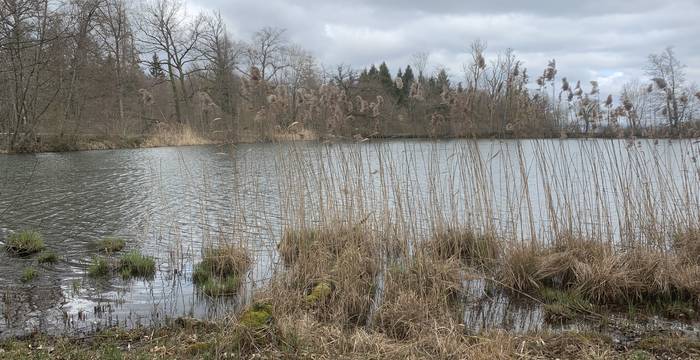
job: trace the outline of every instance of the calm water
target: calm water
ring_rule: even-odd
[[[451,204],[444,218],[488,218],[507,232],[530,234],[552,220],[551,204],[558,209],[575,204],[582,223],[597,223],[603,215],[597,204],[609,202],[611,209],[626,194],[616,190],[616,177],[623,173],[633,179],[630,192],[635,194],[634,185],[656,181],[637,174],[626,155],[630,146],[647,161],[664,163],[664,178],[679,179],[677,184],[657,181],[653,192],[666,191],[655,200],[655,209],[677,206],[676,188],[691,186],[692,210],[697,211],[697,174],[693,157],[698,151],[696,142],[645,142],[631,145],[621,141],[551,141],[543,142],[481,141],[474,145],[482,159],[474,159],[466,141],[405,141],[325,146],[321,144],[285,145],[262,144],[256,145],[167,148],[26,155],[0,155],[0,241],[10,232],[33,228],[43,234],[47,247],[62,257],[58,265],[40,266],[40,278],[28,286],[18,281],[24,267],[35,265],[36,260],[11,257],[0,250],[0,337],[23,335],[38,330],[53,333],[93,330],[106,325],[131,326],[156,323],[177,316],[213,318],[248,301],[252,289],[265,284],[276,262],[276,245],[290,207],[287,195],[297,173],[312,177],[324,171],[338,172],[340,180],[352,172],[359,175],[365,203],[387,199],[383,207],[418,218],[430,213],[427,199],[436,198],[439,204]],[[198,295],[190,282],[191,267],[198,261],[202,246],[222,240],[244,242],[254,253],[255,263],[238,298],[213,300]],[[158,273],[153,281],[113,279],[99,282],[86,277],[87,267],[97,253],[91,245],[105,236],[125,237],[128,249],[136,249],[157,258]],[[468,161],[481,161],[485,166],[481,175],[487,180],[489,205],[472,206],[477,197],[471,190],[476,179],[473,169],[469,170]],[[571,194],[552,202],[542,184],[550,176],[564,180],[559,186],[570,188]],[[479,310],[464,316],[475,324],[500,315],[502,308]],[[309,186],[299,193],[348,192],[343,184],[332,184],[323,190],[323,185]],[[623,153],[618,164],[596,164],[599,152]],[[605,213],[614,225],[605,228],[620,230],[620,213]],[[365,170],[344,169],[340,164],[353,164],[360,157]],[[545,153],[553,160],[545,172],[537,155]],[[528,313],[525,322],[540,323],[541,314]],[[305,210],[312,220],[323,212],[312,206]],[[308,169],[289,168],[285,163],[301,164],[308,162]],[[398,183],[405,193],[393,194],[387,190]],[[344,158],[344,149],[351,149],[358,157]],[[606,198],[601,200],[592,195],[597,187]],[[393,169],[380,169],[382,163],[399,164]],[[420,206],[400,206],[411,201]],[[392,173],[389,182],[381,174]],[[292,145],[295,159],[289,159]],[[366,213],[381,217],[367,208]],[[549,149],[539,149],[544,142]]]

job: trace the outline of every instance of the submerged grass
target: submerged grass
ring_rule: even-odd
[[[23,230],[9,235],[6,241],[5,248],[10,253],[17,256],[26,256],[34,254],[44,250],[45,247],[43,239],[39,232],[31,230]]]

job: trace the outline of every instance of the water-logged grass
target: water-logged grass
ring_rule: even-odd
[[[12,234],[8,236],[5,246],[7,251],[13,255],[22,256],[26,256],[34,254],[44,250],[45,246],[43,238],[39,232],[32,230],[24,230]]]

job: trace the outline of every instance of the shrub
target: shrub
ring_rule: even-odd
[[[18,256],[27,256],[42,251],[45,247],[41,234],[32,230],[24,230],[19,232],[11,234],[6,241],[6,250],[11,253]]]

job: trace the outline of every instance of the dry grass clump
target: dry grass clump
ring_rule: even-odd
[[[496,236],[489,234],[480,234],[469,228],[447,228],[446,230],[438,231],[429,240],[424,243],[424,250],[430,255],[440,259],[458,258],[472,265],[489,265],[496,261],[500,252],[500,245]]]
[[[214,142],[203,137],[190,127],[185,125],[167,124],[161,123],[144,141],[141,145],[143,147],[183,146],[198,145],[208,145]]]
[[[700,280],[696,280],[700,267],[683,265],[682,261],[672,253],[635,246],[631,248],[613,248],[610,244],[579,238],[568,237],[560,240],[548,247],[537,246],[533,244],[519,244],[507,248],[499,267],[497,279],[505,288],[529,294],[543,299],[543,289],[553,289],[564,293],[574,292],[583,299],[595,304],[628,306],[637,304],[662,303],[691,299],[700,295]]]
[[[497,280],[502,287],[516,292],[535,293],[542,285],[539,278],[539,272],[541,267],[543,250],[540,246],[532,242],[510,244],[506,249],[503,257],[499,264],[497,272]]]
[[[251,260],[246,250],[241,247],[227,244],[214,249],[208,249],[204,251],[203,257],[201,262],[195,266],[193,273],[193,281],[201,291],[210,296],[216,296],[231,295],[237,292],[240,282],[241,277],[247,272],[251,264]]]
[[[672,244],[673,248],[681,259],[686,263],[700,265],[700,228],[687,228],[685,229],[676,231],[673,235],[672,240],[673,240]]]
[[[391,266],[387,272],[384,281],[382,301],[375,315],[375,328],[391,338],[400,340],[419,337],[425,327],[435,323],[443,324],[459,323],[458,314],[456,303],[462,288],[462,281],[463,275],[459,260],[455,259],[440,260],[425,256],[419,255],[411,259]]]
[[[367,322],[373,298],[376,291],[376,279],[381,263],[381,255],[378,250],[381,241],[368,230],[360,226],[339,225],[310,229],[286,230],[279,245],[280,254],[288,267],[286,272],[273,287],[273,292],[287,294],[282,296],[275,296],[280,303],[275,305],[290,311],[299,308],[310,308],[321,319],[339,321],[348,325],[361,325]]]

